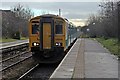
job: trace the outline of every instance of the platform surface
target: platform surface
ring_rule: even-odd
[[[27,40],[18,40],[16,41],[4,43],[0,43],[0,49],[5,48],[12,46],[14,46],[24,44],[30,42]]]
[[[85,59],[85,78],[107,78],[111,79],[114,78],[118,78],[118,63],[117,56],[116,58],[113,54],[112,56],[109,51],[103,47],[101,46],[103,45],[99,44],[96,40],[93,40],[85,39],[85,53],[84,51]]]
[[[118,63],[117,56],[116,58],[113,54],[112,56],[109,51],[103,47],[102,46],[100,43],[95,40],[87,39],[81,39],[79,38],[75,43],[68,53],[64,58],[62,61],[53,73],[50,78],[50,80],[63,79],[79,79],[102,80],[118,80]]]

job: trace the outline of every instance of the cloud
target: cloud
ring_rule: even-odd
[[[85,24],[87,20],[88,19],[70,19],[68,20],[74,24],[74,25],[79,26],[85,26],[87,24]]]
[[[44,11],[50,14],[52,13],[58,15],[58,9],[61,9],[61,12],[62,16],[68,19],[72,20],[72,22],[76,23],[78,25],[84,25],[85,23],[85,19],[87,19],[88,18],[90,14],[94,13],[98,13],[97,12],[99,8],[98,7],[99,2],[98,4],[97,0],[95,1],[97,2],[94,2],[95,0],[92,2],[91,2],[88,0],[83,0],[88,2],[68,2],[70,1],[66,2],[38,2],[40,1],[36,2],[35,0],[33,2],[29,2],[28,0],[25,2],[21,2],[23,1],[19,2],[19,3],[23,5],[23,6],[31,8],[35,14],[37,16],[41,14],[42,14],[43,10]],[[3,0],[5,1],[3,2],[2,3],[2,9],[10,9],[10,7],[15,6],[17,3],[18,5],[18,2],[5,2],[7,0]],[[46,1],[48,0],[43,0]]]
[[[84,19],[88,18],[89,15],[87,15],[91,13],[87,12],[77,12],[79,13],[75,12],[70,12],[67,14],[62,13],[62,16],[67,18],[70,19],[75,19],[79,18],[80,19]]]
[[[35,15],[40,15],[41,13],[39,12],[44,11],[51,13],[58,14],[58,9],[61,9],[62,15],[62,16],[67,18],[69,19],[73,19],[80,18],[78,19],[82,18],[83,19],[88,18],[89,14],[94,13],[96,13],[98,10],[98,3],[96,2],[21,2],[19,3],[23,5],[23,6],[31,8],[35,13]],[[6,7],[6,10],[9,6],[9,8],[18,4],[17,2],[3,2],[2,4],[2,8],[5,9]]]
[[[35,1],[31,0],[19,0],[21,1],[17,0],[9,0],[11,1],[5,0],[0,0],[3,2],[101,2],[101,0],[33,0]]]

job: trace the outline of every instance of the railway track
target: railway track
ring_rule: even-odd
[[[18,44],[14,45],[0,48],[0,52],[1,50],[2,52],[1,56],[2,54],[2,61],[1,59],[0,63],[2,67],[2,69],[0,69],[0,72],[4,71],[22,62],[30,58],[31,56],[32,58],[32,56],[28,50],[28,43],[23,43],[25,44],[20,44],[16,45]]]
[[[16,65],[32,57],[32,53],[31,55],[29,51],[26,51],[21,54],[16,55],[12,57],[6,58],[8,59],[3,60],[0,62],[2,65],[2,69],[0,71],[4,71],[10,68],[11,68]]]
[[[17,54],[21,54],[23,52],[28,50],[28,43],[24,43],[26,44],[15,45],[1,48],[0,50],[2,53],[2,59],[5,59],[13,56]]]
[[[34,64],[32,58],[32,53],[28,51],[28,43],[21,43],[23,44],[20,43],[18,44],[17,44],[9,46],[1,47],[0,50],[2,54],[1,53],[2,58],[0,62],[2,69],[0,69],[1,74],[2,72],[3,78],[2,76],[3,80],[5,79],[5,80],[10,78],[14,78],[18,76],[19,72],[17,74],[16,71],[18,71],[23,72],[27,70],[28,69],[30,68],[28,67],[29,68],[26,67],[24,70],[23,66],[27,66],[26,64],[33,66],[31,65]],[[11,75],[12,73],[13,75],[14,76]]]
[[[30,69],[17,79],[17,80],[21,80],[22,79],[26,76],[31,72],[36,69],[39,65],[40,64],[36,64],[35,66]]]
[[[41,80],[48,80],[53,72],[56,68],[58,65],[58,63],[54,64],[38,64],[30,69],[16,80],[24,80],[28,79],[32,80],[36,79]]]

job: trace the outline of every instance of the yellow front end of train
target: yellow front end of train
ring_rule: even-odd
[[[65,39],[66,35],[65,28],[66,30],[66,23],[64,19],[58,16],[54,15],[53,15],[47,14],[49,15],[44,15],[32,18],[29,23],[29,47],[31,51],[33,54],[33,58],[37,61],[44,63],[46,63],[57,62],[61,60],[65,54],[64,55],[64,51],[66,47]]]

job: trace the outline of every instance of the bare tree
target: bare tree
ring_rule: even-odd
[[[101,9],[98,15],[97,16],[95,15],[90,16],[88,20],[90,29],[91,29],[91,33],[92,33],[97,36],[112,37],[117,37],[118,33],[118,29],[117,22],[118,24],[118,19],[117,15],[118,17],[117,10],[118,12],[117,7],[117,3],[113,1],[109,1],[107,0],[101,3],[100,4],[99,6]],[[94,26],[90,24],[92,24],[95,23],[95,25]]]
[[[11,10],[1,10],[2,12],[2,36],[6,38],[11,37],[9,38],[14,38],[17,34],[21,34],[23,36],[28,36],[28,20],[34,15],[31,9],[30,8],[26,8],[23,6],[19,4],[17,4],[17,5],[12,7]]]
[[[34,16],[34,14],[30,8],[29,7],[25,8],[23,5],[19,4],[15,5],[15,6],[11,8],[11,12],[12,10],[16,15],[18,17],[25,19],[29,19]]]

